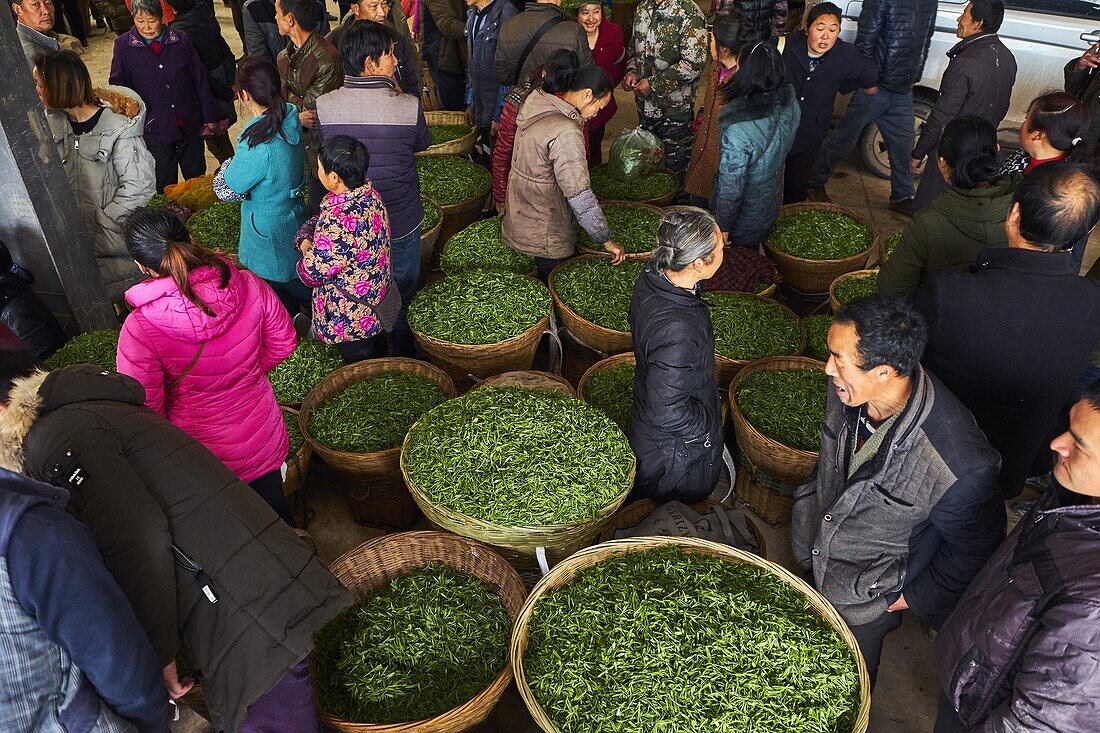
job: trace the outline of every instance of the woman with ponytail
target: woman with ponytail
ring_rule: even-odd
[[[591,65],[574,70],[561,67],[548,68],[539,87],[528,96],[519,112],[502,227],[502,241],[511,248],[534,257],[540,278],[545,281],[553,267],[576,252],[576,223],[580,225],[592,240],[611,254],[613,264],[620,264],[625,256],[623,248],[612,240],[610,228],[590,185],[583,123],[591,119],[609,103],[613,90],[607,71],[597,66]]]
[[[126,300],[133,309],[122,327],[117,352],[117,370],[138,380],[146,391],[146,405],[202,443],[243,481],[250,484],[287,523],[294,527],[292,515],[282,494],[281,469],[288,453],[288,434],[267,374],[292,352],[297,342],[291,320],[273,291],[255,274],[232,267],[226,259],[196,244],[182,221],[167,210],[141,207],[128,218],[122,228],[127,248],[141,271],[150,278],[126,291]]]
[[[215,189],[222,200],[240,201],[242,205],[239,256],[241,264],[268,282],[288,311],[294,316],[309,303],[310,292],[297,277],[296,269],[300,256],[293,244],[294,236],[307,217],[301,190],[305,182],[301,162],[303,154],[301,125],[296,107],[286,102],[277,69],[269,60],[250,55],[241,60],[237,68],[236,89],[238,98],[252,117],[239,137],[236,155],[224,164],[215,178]]]
[[[1086,165],[1093,162],[1084,139],[1091,125],[1091,116],[1084,104],[1072,95],[1062,90],[1038,96],[1029,106],[1027,114],[1019,132],[1021,150],[1008,158],[1005,163],[1005,172],[1018,172],[1025,175],[1041,164],[1063,160]]]
[[[722,463],[723,446],[720,393],[715,378],[714,336],[709,310],[700,295],[700,283],[712,277],[724,261],[721,236],[713,216],[700,208],[686,208],[665,214],[658,229],[658,246],[652,251],[649,263],[636,282],[630,309],[630,321],[636,362],[633,416],[627,432],[637,463],[635,489],[639,496],[661,503],[674,500],[691,503],[708,497],[716,485]]]
[[[912,220],[903,231],[901,239],[879,272],[878,285],[880,292],[899,298],[908,298],[934,273],[940,269],[970,265],[984,248],[1008,246],[1005,223],[1020,175],[1001,172],[1003,162],[994,126],[982,117],[965,116],[948,122],[942,133],[937,151],[937,165],[949,187],[932,204],[914,213]]]

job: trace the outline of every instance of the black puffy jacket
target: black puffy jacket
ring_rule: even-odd
[[[715,12],[725,14],[737,11],[741,17],[750,22],[757,30],[762,39],[778,37],[785,31],[788,15],[788,0],[716,0],[714,7]]]
[[[855,45],[865,55],[875,60],[879,65],[878,86],[892,92],[905,92],[920,80],[935,26],[937,0],[864,0]]]
[[[637,458],[636,490],[643,496],[660,501],[678,500],[691,503],[709,496],[717,481],[722,457],[721,402],[715,378],[714,339],[710,314],[700,295],[673,285],[661,274],[647,266],[636,282],[630,310],[630,319],[636,365],[634,388],[634,414],[628,430],[631,445]]]

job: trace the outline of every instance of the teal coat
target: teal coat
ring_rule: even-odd
[[[294,248],[294,237],[306,217],[306,208],[300,192],[304,184],[302,132],[297,106],[286,104],[287,111],[281,134],[253,148],[239,136],[237,151],[224,173],[225,182],[233,191],[246,197],[242,204],[239,255],[241,264],[267,281],[286,282],[297,280],[296,266],[301,254]],[[246,125],[245,129],[261,118],[257,116]]]

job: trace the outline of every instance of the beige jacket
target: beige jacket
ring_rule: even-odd
[[[574,255],[576,244],[576,229],[574,216],[568,200],[591,188],[580,116],[574,107],[556,96],[537,89],[528,96],[519,112],[502,229],[503,243],[520,252],[549,259],[565,258]]]

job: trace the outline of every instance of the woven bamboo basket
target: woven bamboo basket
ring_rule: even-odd
[[[449,142],[430,145],[426,150],[415,153],[415,157],[446,155],[459,155],[471,152],[475,146],[478,134],[477,129],[471,126],[470,131],[465,135]],[[448,111],[425,111],[425,117],[428,125],[468,125],[464,112]]]
[[[433,260],[437,259],[436,252],[436,246],[439,240],[443,223],[442,210],[440,210],[440,218],[436,225],[430,229],[422,231],[421,235],[420,250],[420,274],[419,283],[422,287],[426,281],[427,276],[432,266]]]
[[[342,367],[324,378],[307,396],[303,402],[299,416],[299,427],[308,445],[332,468],[359,479],[382,482],[395,481],[400,474],[399,464],[400,446],[370,453],[358,453],[331,449],[316,441],[309,432],[308,425],[310,416],[319,406],[345,388],[372,376],[388,371],[402,371],[426,377],[437,383],[449,399],[457,396],[453,381],[438,367],[418,360],[399,357],[366,360]]]
[[[576,392],[568,381],[557,375],[549,372],[534,370],[526,371],[513,371],[490,377],[480,381],[474,388],[490,386],[495,387],[520,387],[530,389],[558,392],[573,397],[577,396]]]
[[[757,372],[768,371],[783,371],[795,369],[809,369],[824,370],[824,364],[808,357],[794,356],[768,358],[753,362],[745,367],[734,377],[728,388],[730,411],[738,446],[748,460],[766,474],[786,483],[798,485],[803,482],[816,463],[819,455],[817,451],[812,452],[789,447],[761,433],[746,420],[736,403],[736,392],[740,383]]]
[[[862,269],[847,273],[838,277],[830,284],[828,292],[831,311],[835,315],[839,310],[842,305],[836,296],[836,289],[837,285],[847,280],[857,279],[870,276],[877,275],[878,271],[874,269]]]
[[[585,388],[587,383],[594,374],[624,364],[636,364],[634,352],[630,351],[608,357],[594,364],[586,370],[579,380],[577,387],[577,394],[581,399],[585,399]]]
[[[675,197],[679,189],[678,185],[677,188],[667,194],[649,199],[634,201],[631,203],[639,203],[654,206],[659,208],[663,208],[669,205]],[[672,174],[672,171],[666,168],[662,168],[660,172]],[[606,169],[606,164],[595,167],[602,169]]]
[[[857,667],[860,684],[860,708],[851,733],[865,733],[869,725],[871,699],[870,681],[865,662],[854,636],[840,615],[827,599],[802,580],[777,564],[729,546],[695,538],[642,537],[610,541],[582,550],[557,565],[538,584],[527,598],[513,631],[511,653],[513,672],[519,692],[536,724],[547,733],[560,733],[536,699],[525,678],[523,663],[528,640],[528,626],[538,601],[543,594],[567,584],[577,573],[617,556],[669,545],[678,545],[686,552],[710,555],[732,563],[746,563],[764,569],[806,596],[813,611],[837,631],[851,651]]]
[[[283,496],[290,497],[298,491],[304,478],[308,471],[312,455],[312,448],[308,442],[303,441],[303,445],[287,461],[287,472],[283,482]],[[292,416],[297,422],[299,411],[289,407],[281,406],[281,410],[285,413]]]
[[[446,241],[439,249],[438,255],[437,259],[441,259],[442,256],[451,245],[452,245],[453,235],[446,240]],[[538,274],[537,267],[533,267],[528,273],[516,273],[519,274],[523,274],[533,279],[538,279]],[[480,219],[474,222],[475,225],[481,221],[488,221],[488,219]],[[447,274],[455,274],[453,273],[449,273],[444,269],[443,271]],[[443,269],[442,264],[440,264],[440,269]],[[458,234],[459,232],[454,233]]]
[[[749,461],[742,453],[738,457],[738,468],[734,488],[735,495],[750,508],[769,525],[776,526],[790,521],[793,509],[793,489],[798,487],[790,486],[790,491],[778,491],[774,488],[779,485],[788,486],[767,476]]]
[[[536,554],[540,547],[545,551],[547,562],[552,565],[563,560],[574,552],[590,545],[623,504],[632,488],[636,468],[633,462],[624,485],[618,495],[592,518],[564,524],[533,526],[505,526],[462,514],[436,503],[409,478],[402,456],[401,467],[402,474],[413,498],[431,524],[443,530],[486,543],[491,546],[528,577],[537,572]]]
[[[429,563],[438,562],[481,579],[499,595],[511,619],[517,618],[527,594],[526,588],[514,569],[497,554],[483,544],[451,534],[432,531],[417,531],[387,535],[369,541],[346,553],[334,561],[331,567],[332,572],[357,600],[398,577],[423,567]],[[457,733],[474,728],[489,716],[512,679],[512,671],[509,663],[484,691],[462,705],[431,719],[399,724],[360,724],[344,721],[323,711],[318,703],[318,712],[323,723],[330,728],[345,733]]]
[[[462,202],[450,205],[439,205],[442,217],[440,232],[436,250],[441,252],[441,247],[456,233],[477,221],[480,217],[487,199],[491,190],[491,185],[483,192]],[[438,256],[433,256],[433,268],[438,266]]]
[[[601,543],[613,541],[615,532],[635,527],[650,515],[658,506],[655,502],[649,499],[644,499],[632,503],[622,508],[604,528],[597,541]],[[719,502],[709,499],[691,504],[691,508],[701,515],[711,513],[717,508],[728,508]],[[749,529],[760,549],[759,556],[766,559],[766,541],[758,526],[750,519],[748,523]]]
[[[558,271],[582,259],[592,259],[599,256],[587,254],[561,263],[552,270],[548,279],[548,284],[554,303],[561,318],[562,324],[579,340],[591,348],[607,354],[616,354],[632,349],[631,333],[605,328],[584,319],[563,302],[556,293],[554,284]]]
[[[523,333],[495,344],[471,345],[456,344],[432,337],[411,328],[415,340],[431,361],[443,369],[457,382],[467,381],[470,375],[480,378],[498,375],[510,371],[530,370],[541,337],[548,327],[550,318],[549,313]]]
[[[716,377],[721,389],[725,390],[736,375],[747,365],[752,362],[750,360],[732,359],[715,353]],[[778,305],[785,314],[799,323],[799,327],[802,335],[798,350],[791,355],[801,354],[805,349],[808,337],[799,317],[785,305],[767,297],[744,293],[739,294]]]
[[[772,259],[786,284],[803,293],[824,293],[835,279],[843,274],[864,268],[871,254],[879,250],[879,237],[877,228],[871,220],[861,213],[845,207],[828,203],[808,202],[782,206],[780,217],[812,211],[821,211],[842,214],[868,228],[871,233],[871,242],[865,250],[858,254],[848,258],[833,260],[814,260],[797,257],[776,250],[765,241],[764,248],[768,257]]]
[[[600,206],[605,208],[610,205],[625,206],[656,214],[660,217],[665,211],[659,207],[647,203],[628,201],[602,201]],[[606,252],[602,247],[594,247],[581,244],[578,236],[577,248],[579,252],[586,254],[592,254],[607,257],[611,257],[610,253]],[[649,259],[652,250],[648,250],[643,252],[626,254],[626,260],[644,261]]]

